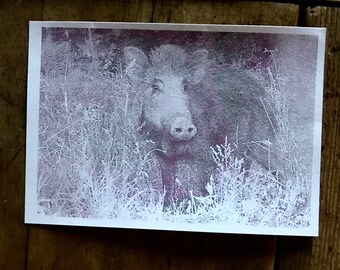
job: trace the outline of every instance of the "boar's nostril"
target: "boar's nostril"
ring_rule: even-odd
[[[188,140],[194,137],[197,131],[196,127],[189,121],[187,119],[183,119],[179,118],[172,124],[170,132],[173,138],[177,140],[182,140],[180,141]]]

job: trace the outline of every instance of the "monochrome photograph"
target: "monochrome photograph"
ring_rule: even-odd
[[[321,28],[127,23],[45,22],[30,22],[28,72],[25,223],[207,232],[284,235],[318,235],[318,229],[323,81],[325,30]]]

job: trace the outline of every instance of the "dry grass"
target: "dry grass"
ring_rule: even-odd
[[[275,146],[281,153],[286,165],[281,169],[286,178],[281,182],[270,173],[253,164],[249,174],[245,174],[242,166],[243,161],[234,155],[232,144],[227,138],[224,145],[212,145],[209,150],[216,165],[216,171],[210,178],[207,188],[209,195],[205,197],[195,197],[192,193],[188,200],[179,203],[174,207],[164,211],[163,206],[164,191],[161,184],[160,170],[157,161],[153,155],[154,143],[139,138],[138,131],[139,126],[138,117],[141,113],[141,102],[139,94],[131,87],[122,69],[118,68],[111,73],[89,70],[84,66],[74,66],[67,53],[58,69],[44,67],[46,71],[41,78],[40,126],[39,135],[39,174],[37,195],[41,213],[54,216],[71,217],[123,219],[130,220],[185,222],[194,223],[235,223],[251,225],[264,225],[274,227],[294,227],[309,226],[310,216],[310,175],[299,158],[298,147],[294,142],[294,135],[288,120],[288,106],[284,94],[284,88],[277,67],[253,71],[253,75],[266,84],[268,96],[264,101],[275,111],[279,128],[276,132],[278,142]],[[47,61],[45,65],[53,65]],[[64,51],[66,46],[60,46]]]

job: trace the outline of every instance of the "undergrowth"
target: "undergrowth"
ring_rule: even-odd
[[[265,69],[251,71],[266,87],[268,98],[262,102],[270,105],[276,114],[278,126],[276,147],[285,161],[282,170],[286,180],[281,181],[271,173],[253,164],[249,172],[243,170],[243,160],[236,156],[233,149],[233,143],[226,138],[224,145],[213,145],[209,150],[216,165],[216,170],[210,177],[206,188],[209,194],[204,197],[194,196],[191,192],[188,200],[177,203],[175,207],[165,209],[163,204],[165,192],[162,187],[159,165],[152,152],[157,151],[153,142],[141,139],[138,134],[139,126],[138,117],[141,113],[141,96],[130,84],[122,69],[118,64],[111,72],[98,68],[102,65],[77,65],[71,53],[64,53],[61,61],[59,55],[71,48],[67,42],[50,49],[53,44],[48,38],[42,49],[50,57],[43,58],[40,93],[39,158],[39,173],[37,189],[39,212],[50,216],[135,220],[159,222],[165,221],[195,223],[236,223],[256,226],[263,225],[273,227],[294,227],[309,226],[310,216],[310,174],[299,159],[298,147],[294,142],[294,134],[289,124],[288,115],[288,106],[284,94],[284,80],[275,64]]]

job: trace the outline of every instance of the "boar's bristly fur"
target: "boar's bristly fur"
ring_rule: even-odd
[[[203,195],[207,193],[205,187],[215,169],[209,147],[224,143],[226,137],[235,144],[235,151],[240,158],[244,158],[244,169],[248,171],[251,163],[254,159],[265,168],[269,170],[266,148],[261,146],[261,141],[273,142],[275,138],[275,132],[276,126],[272,111],[265,103],[265,91],[262,85],[245,70],[221,66],[208,59],[208,51],[203,49],[188,54],[182,47],[172,45],[163,45],[150,51],[149,57],[136,47],[126,47],[124,51],[126,64],[126,72],[132,82],[143,94],[143,106],[141,120],[144,124],[143,133],[146,138],[154,141],[160,151],[156,151],[161,167],[163,185],[166,192],[165,204],[186,198],[190,192],[197,195]]]

